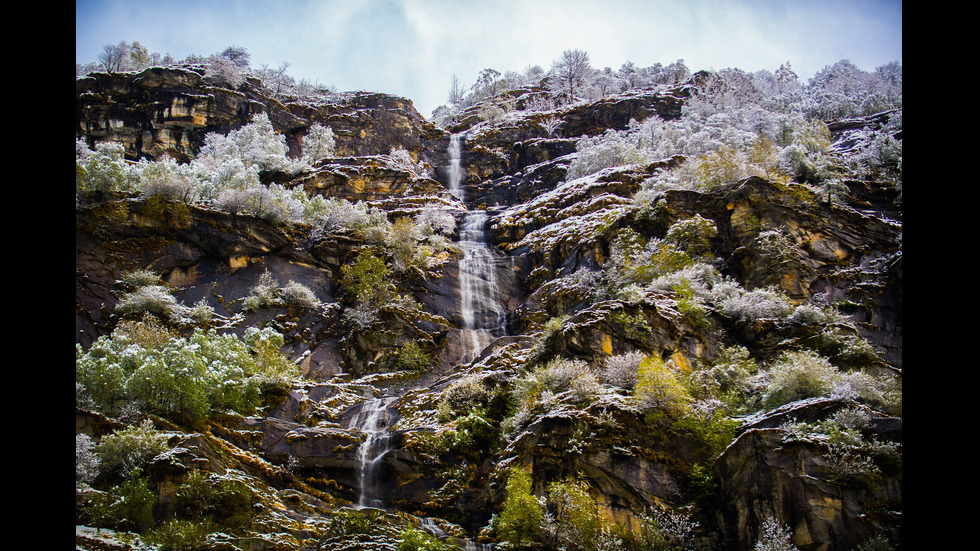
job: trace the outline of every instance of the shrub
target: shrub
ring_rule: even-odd
[[[623,389],[630,390],[634,388],[638,378],[638,367],[645,356],[640,352],[631,352],[609,357],[604,362],[603,370],[600,373],[600,377],[603,382]]]
[[[775,363],[760,374],[759,384],[764,389],[761,400],[764,407],[771,409],[798,400],[812,397],[829,396],[835,384],[840,378],[840,373],[828,360],[811,351],[786,351]]]
[[[693,395],[701,399],[717,399],[724,403],[730,413],[744,413],[749,407],[755,391],[753,379],[758,372],[758,366],[744,346],[734,346],[722,349],[714,360],[704,366],[700,365],[691,373],[689,387]]]
[[[638,147],[636,142],[628,134],[611,129],[601,136],[581,138],[576,144],[577,154],[569,167],[567,176],[569,180],[593,174],[607,168],[629,165],[637,165],[653,160],[646,151]]]
[[[279,283],[269,271],[265,270],[260,276],[255,285],[250,288],[249,294],[243,301],[243,308],[245,311],[252,312],[262,309],[282,305],[283,301],[279,296]]]
[[[191,520],[205,520],[210,525],[219,529],[230,528],[246,528],[250,526],[255,515],[254,505],[256,498],[248,485],[239,480],[208,475],[205,471],[196,470],[191,472],[177,489],[174,499],[174,513],[180,518]]]
[[[389,156],[394,166],[399,169],[409,172],[416,177],[428,177],[430,172],[423,161],[416,162],[408,151],[401,147],[394,147],[389,151]]]
[[[195,520],[172,519],[149,531],[146,535],[146,540],[159,546],[160,551],[202,551],[209,548],[211,528],[207,522]]]
[[[671,366],[657,355],[644,357],[639,366],[636,383],[633,394],[635,400],[640,408],[671,416],[680,416],[688,412],[691,398],[686,389],[680,381]]]
[[[98,456],[95,452],[95,444],[87,434],[76,434],[76,483],[87,483],[91,482],[95,479],[99,472],[100,461]]]
[[[771,516],[765,520],[760,528],[760,532],[756,543],[752,550],[757,551],[796,551],[797,547],[792,544],[791,539],[791,533],[788,526],[782,525]]]
[[[398,350],[395,360],[395,367],[399,370],[421,373],[430,365],[431,359],[429,355],[422,349],[416,341],[409,341],[402,345]]]
[[[717,236],[718,232],[714,222],[697,215],[691,218],[677,221],[671,225],[666,234],[665,241],[675,245],[693,256],[701,256],[711,251],[711,239]]]
[[[144,197],[157,197],[167,200],[172,200],[190,203],[197,198],[200,183],[194,170],[190,165],[180,164],[168,156],[158,161],[150,162],[143,160],[134,168],[134,172],[138,175],[140,191]]]
[[[85,509],[96,526],[120,529],[141,531],[150,526],[153,520],[153,508],[156,503],[156,496],[150,488],[148,482],[138,473],[133,473],[132,477],[118,485],[112,487],[106,491],[95,494]]]
[[[138,269],[124,272],[121,276],[118,282],[126,288],[131,289],[136,289],[148,286],[163,285],[159,275],[148,269]]]
[[[544,517],[544,508],[532,492],[532,482],[531,473],[525,468],[519,465],[514,465],[509,468],[505,492],[505,500],[500,513],[492,521],[492,526],[498,538],[513,545],[519,546],[536,542],[540,540],[541,528]]]
[[[429,533],[415,528],[408,528],[401,533],[397,551],[448,551],[454,549],[459,549],[458,546],[448,543],[439,540]]]
[[[171,334],[157,325],[140,321],[120,325],[112,335],[100,337],[87,352],[76,346],[76,380],[84,390],[82,398],[91,400],[102,411],[109,415],[118,414],[128,405],[135,405],[140,409],[192,424],[200,423],[209,413],[229,409],[245,414],[251,413],[258,404],[262,387],[282,387],[289,384],[298,374],[298,368],[282,354],[283,336],[272,329],[248,328],[242,338],[232,334],[219,334],[213,329],[197,329],[187,338]]]
[[[94,152],[76,145],[76,193],[81,194],[97,193],[108,194],[135,189],[138,180],[124,158],[125,149],[122,144],[115,142],[103,142],[98,144]]]
[[[445,409],[451,412],[463,412],[468,411],[475,407],[487,407],[493,395],[492,391],[483,383],[483,378],[476,375],[469,375],[450,384],[442,393],[439,404],[445,404]]]
[[[170,293],[169,289],[162,285],[148,285],[127,293],[121,296],[115,307],[115,312],[121,316],[126,317],[141,316],[145,313],[149,313],[165,321],[179,321],[182,313],[180,304]]]
[[[148,419],[137,425],[125,428],[113,434],[105,436],[96,447],[96,452],[103,473],[112,476],[118,475],[128,478],[139,472],[152,458],[169,449],[168,436],[164,433],[157,431]]]
[[[745,289],[735,281],[726,278],[712,287],[706,299],[715,305],[722,314],[734,320],[750,321],[762,318],[784,318],[793,310],[793,306],[783,295],[773,288],[769,287],[750,290]]]
[[[315,310],[319,308],[321,304],[319,300],[309,287],[301,283],[290,280],[281,290],[284,301],[301,309],[308,310]]]
[[[361,329],[367,328],[374,322],[379,311],[386,306],[394,303],[399,297],[397,288],[392,280],[389,268],[381,258],[366,250],[360,253],[354,263],[344,265],[341,269],[341,278],[340,285],[344,295],[354,306],[345,310],[345,317],[357,327]]]
[[[311,165],[321,160],[334,156],[336,144],[334,133],[331,127],[313,123],[303,139],[303,149],[302,160],[307,164]]]
[[[597,501],[590,495],[588,484],[582,480],[569,479],[550,484],[548,488],[548,504],[553,513],[554,520],[552,525],[555,539],[560,547],[575,550],[597,550],[603,547],[604,540],[609,537],[611,526],[600,513]]]

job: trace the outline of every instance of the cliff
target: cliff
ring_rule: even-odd
[[[209,133],[228,134],[264,113],[295,158],[314,123],[333,129],[335,153],[294,172],[262,171],[259,185],[301,192],[300,206],[329,205],[329,216],[288,220],[223,211],[215,201],[176,201],[135,188],[76,197],[76,433],[100,445],[149,418],[166,444],[139,462],[138,474],[102,471],[76,486],[76,546],[94,550],[101,537],[82,526],[98,526],[158,539],[182,519],[205,527],[194,545],[218,549],[394,549],[407,539],[438,540],[440,545],[599,548],[751,549],[772,518],[802,551],[850,549],[879,537],[901,548],[902,183],[847,169],[855,128],[881,129],[889,114],[828,125],[836,186],[822,189],[804,176],[752,173],[716,185],[658,186],[663,177],[691,166],[684,154],[584,170],[584,139],[611,139],[648,121],[679,121],[699,89],[696,81],[536,111],[521,102],[544,89],[511,91],[507,116],[487,121],[475,106],[445,130],[423,119],[408,100],[377,93],[340,94],[318,101],[277,97],[252,78],[235,88],[206,80],[201,69],[190,66],[88,76],[76,80],[76,136],[90,148],[109,141],[124,145],[124,165],[145,167],[168,156],[185,165],[197,157]],[[146,334],[194,345],[181,354],[198,355],[219,334],[235,335],[268,364],[268,351],[251,344],[258,328],[280,335],[276,348],[298,372],[284,384],[263,383],[259,405],[247,412],[215,407],[196,418],[182,405],[153,408],[119,394],[109,409],[91,387],[122,375],[152,349]],[[96,507],[129,481],[139,480],[148,487],[153,514],[140,520]],[[532,538],[516,538],[512,522],[519,472],[529,473],[530,490],[547,515],[530,527]],[[133,294],[149,287],[162,295],[132,311]],[[157,275],[155,285],[134,285],[132,273]],[[414,166],[400,164],[395,149],[406,150]],[[191,487],[200,492],[195,509],[188,504]]]

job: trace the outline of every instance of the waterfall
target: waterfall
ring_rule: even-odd
[[[376,471],[381,461],[389,450],[390,435],[387,430],[388,419],[387,406],[391,399],[374,399],[364,403],[355,417],[350,424],[350,428],[355,428],[365,433],[365,439],[360,446],[358,452],[360,467],[360,490],[359,507],[383,507],[383,502],[378,496]]]
[[[460,315],[463,321],[462,336],[463,352],[462,363],[472,361],[482,350],[496,338],[506,334],[506,316],[502,303],[505,298],[497,279],[498,261],[486,242],[485,227],[489,217],[485,211],[468,211],[462,219],[459,246],[463,254],[459,264],[459,301]],[[449,190],[460,200],[464,199],[462,181],[461,137],[454,134],[451,138],[449,148]]]

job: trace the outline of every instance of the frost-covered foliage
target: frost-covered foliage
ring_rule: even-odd
[[[327,158],[333,157],[335,153],[336,143],[335,137],[332,128],[328,126],[324,126],[318,123],[314,123],[306,134],[303,139],[303,150],[302,159],[306,164],[310,165]]]
[[[431,177],[428,165],[422,161],[415,162],[410,153],[402,147],[394,147],[389,151],[389,156],[394,166],[399,169],[409,172],[416,177]]]
[[[290,280],[285,286],[281,286],[274,276],[266,269],[255,285],[249,290],[249,294],[243,301],[243,310],[252,312],[267,308],[277,307],[292,306],[305,310],[315,311],[321,307],[321,303],[312,290],[304,284]]]
[[[603,369],[599,373],[601,381],[606,384],[627,390],[632,390],[636,385],[638,378],[638,372],[641,361],[645,358],[643,353],[634,351],[628,353],[611,356],[604,361]]]
[[[502,427],[505,433],[515,435],[538,414],[566,407],[576,408],[588,404],[604,391],[598,376],[592,368],[584,361],[561,358],[556,358],[546,363],[535,367],[517,379],[512,386],[509,397],[511,414],[504,422]]]
[[[790,402],[806,398],[825,396],[830,396],[835,386],[842,376],[838,369],[825,358],[809,350],[785,352],[777,361],[760,372],[756,386],[763,390],[761,400],[764,407],[771,409]]]
[[[88,483],[93,481],[99,472],[100,461],[98,456],[95,452],[95,442],[87,434],[81,433],[76,433],[76,484],[81,483]]]
[[[161,281],[159,276],[150,270],[136,270],[123,273],[118,283],[123,291],[115,307],[115,313],[124,319],[141,319],[149,315],[166,324],[177,327],[190,326],[207,327],[214,315],[213,309],[205,302],[201,301],[190,307],[178,302],[167,285]]]
[[[797,551],[798,548],[792,544],[791,538],[792,534],[788,526],[781,524],[773,517],[769,517],[763,522],[755,545],[752,551]]]
[[[169,449],[168,440],[168,435],[155,429],[151,421],[145,420],[140,423],[104,437],[95,448],[99,461],[101,471],[126,478],[145,466],[152,458]]]
[[[90,150],[83,140],[76,140],[76,200],[81,200],[84,196],[94,194],[110,194],[135,190],[139,181],[139,176],[125,159],[125,149],[123,145],[115,142],[104,142],[97,144],[94,151]]]
[[[239,160],[247,167],[255,167],[262,171],[281,172],[291,174],[303,169],[306,165],[302,162],[287,158],[288,149],[283,135],[276,133],[268,116],[265,112],[255,115],[250,123],[225,135],[217,133],[208,133],[205,137],[205,142],[196,159],[200,163],[210,167],[219,166],[230,158]]]
[[[158,414],[195,425],[212,413],[228,409],[247,414],[255,410],[263,387],[288,384],[299,372],[280,352],[284,337],[271,329],[249,328],[241,339],[236,335],[218,333],[214,330],[196,330],[188,337],[181,337],[150,321],[121,323],[110,335],[100,337],[87,351],[76,346],[76,380],[83,389],[83,398],[92,401],[99,410],[109,415],[117,415],[133,404],[145,412]]]

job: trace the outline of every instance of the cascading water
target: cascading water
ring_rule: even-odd
[[[378,466],[390,448],[390,435],[387,429],[388,422],[387,399],[374,399],[364,403],[357,414],[350,423],[350,428],[357,428],[365,434],[365,438],[358,450],[360,465],[360,488],[359,507],[383,507],[383,502],[378,495],[377,480],[376,474]]]
[[[485,227],[489,217],[485,211],[467,211],[462,221],[459,246],[463,254],[459,264],[459,301],[460,315],[463,321],[462,336],[463,352],[462,359],[463,363],[471,361],[489,344],[497,337],[506,334],[506,316],[502,304],[504,297],[497,278],[498,262],[486,242]],[[461,146],[460,135],[452,135],[449,148],[449,190],[463,202]]]

